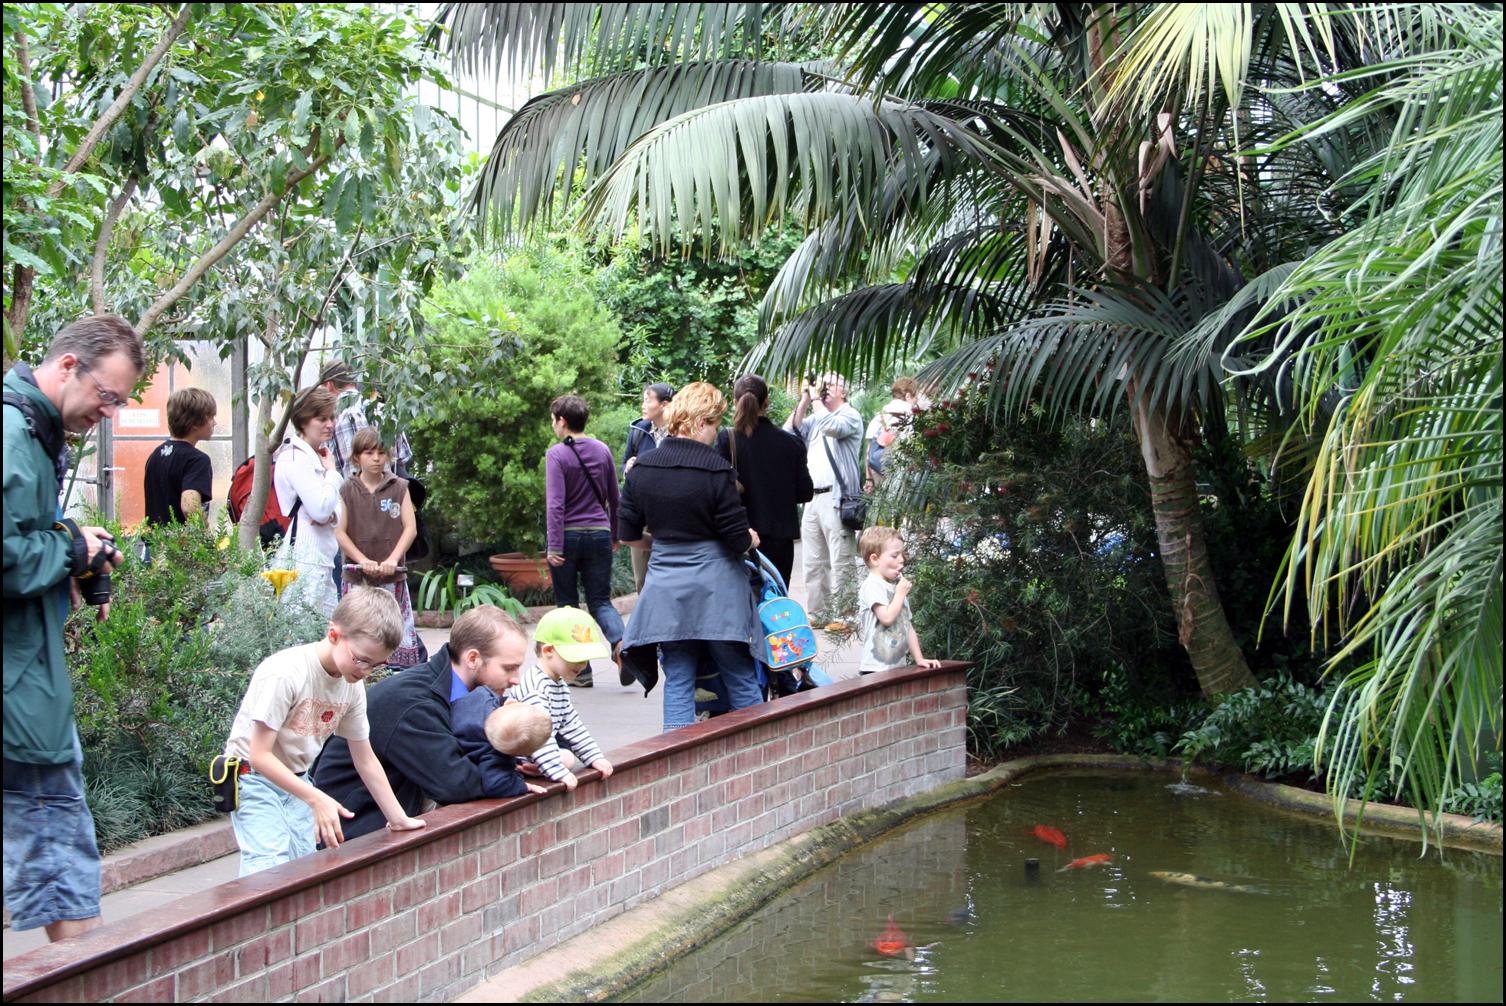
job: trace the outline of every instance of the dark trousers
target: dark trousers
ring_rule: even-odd
[[[788,589],[793,569],[794,543],[796,539],[784,538],[763,538],[758,549],[778,570]]]
[[[555,605],[580,607],[578,587],[583,587],[586,597],[585,610],[595,619],[608,642],[614,646],[622,639],[625,629],[620,615],[611,603],[611,580],[613,561],[611,545],[612,537],[610,531],[568,530],[564,532],[563,564],[550,567]]]

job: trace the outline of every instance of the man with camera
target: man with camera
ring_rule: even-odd
[[[804,507],[801,526],[802,564],[806,589],[806,608],[813,618],[820,613],[834,619],[829,628],[838,629],[847,627],[838,619],[845,613],[833,610],[834,598],[856,574],[856,533],[843,524],[842,503],[860,495],[859,455],[864,431],[862,416],[847,401],[846,380],[839,374],[808,376],[788,427],[802,438],[807,448],[807,464],[815,496]]]
[[[108,614],[109,574],[122,557],[103,528],[80,526],[62,516],[58,500],[69,465],[65,433],[85,434],[128,402],[145,364],[142,341],[125,319],[109,315],[80,319],[61,330],[36,370],[20,362],[4,377],[3,441],[4,897],[15,930],[44,926],[51,941],[74,935],[99,925],[100,867],[92,817],[83,796],[82,755],[73,718],[73,696],[63,648],[63,623],[71,602],[95,605],[101,620]]]

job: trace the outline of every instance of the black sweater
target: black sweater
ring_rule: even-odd
[[[736,492],[732,468],[713,448],[687,438],[669,437],[654,451],[640,455],[624,486],[618,510],[618,537],[622,542],[641,540],[645,526],[651,528],[655,540],[678,542],[721,540],[735,552],[741,553],[751,547],[748,515]]]
[[[793,539],[801,537],[800,516],[796,506],[812,499],[813,487],[808,468],[805,444],[797,436],[776,426],[765,417],[759,417],[752,437],[736,434],[736,471],[744,489],[742,500],[748,511],[749,523],[762,537],[774,539]],[[717,451],[730,460],[729,429],[718,434]]]
[[[488,793],[479,765],[467,758],[452,730],[450,696],[452,681],[449,644],[440,647],[428,663],[406,669],[372,686],[366,697],[371,746],[381,762],[399,804],[410,817],[419,813],[425,795],[442,805],[470,801],[503,794]],[[352,811],[356,817],[341,824],[346,839],[382,829],[387,821],[357,773],[346,741],[337,735],[327,742],[310,776],[314,785]]]

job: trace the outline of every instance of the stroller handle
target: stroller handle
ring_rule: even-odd
[[[778,570],[769,559],[756,549],[749,549],[746,554],[747,561],[754,564],[761,572],[770,577],[778,587],[781,594],[788,596],[788,587]]]

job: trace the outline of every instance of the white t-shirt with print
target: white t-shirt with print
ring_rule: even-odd
[[[271,751],[292,773],[301,774],[307,771],[330,736],[336,734],[352,741],[366,740],[369,736],[364,683],[350,684],[341,677],[329,675],[318,660],[316,643],[284,649],[266,658],[253,673],[248,688],[234,720],[224,754],[249,761],[253,722],[261,722],[278,732]]]
[[[880,622],[874,610],[875,605],[887,605],[892,601],[897,584],[888,582],[875,572],[870,572],[864,580],[859,590],[860,631],[863,642],[859,669],[861,673],[869,673],[909,664],[908,638],[912,611],[907,597],[900,613],[892,625],[886,626]]]

